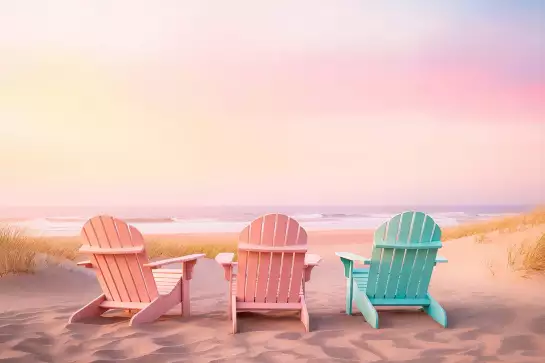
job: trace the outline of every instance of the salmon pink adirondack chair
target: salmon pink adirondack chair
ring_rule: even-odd
[[[238,248],[238,264],[233,261],[234,253],[221,253],[216,256],[216,261],[225,269],[225,278],[229,283],[229,316],[232,320],[232,332],[237,334],[237,312],[246,311],[291,310],[300,311],[300,318],[304,325],[307,332],[309,331],[309,317],[305,300],[305,283],[309,281],[312,268],[320,262],[321,258],[317,255],[307,254],[307,232],[293,219],[281,214],[267,214],[255,220],[240,233]],[[234,271],[235,265],[239,271]]]
[[[81,233],[84,242],[79,252],[90,255],[90,260],[78,263],[79,265],[94,269],[103,293],[71,316],[69,323],[76,322],[87,317],[98,316],[110,309],[118,309],[141,310],[130,319],[130,326],[154,321],[181,302],[182,309],[181,316],[190,316],[190,295],[189,284],[195,264],[205,254],[196,254],[153,262],[149,262],[144,247],[143,237],[137,229],[118,219],[107,216],[97,216],[86,222]],[[161,266],[178,262],[182,263],[182,269],[160,269]]]

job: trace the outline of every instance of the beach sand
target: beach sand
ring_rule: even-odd
[[[197,263],[191,287],[191,317],[186,319],[173,315],[166,316],[152,324],[136,327],[128,327],[128,317],[119,312],[67,326],[69,315],[101,293],[96,278],[92,275],[50,265],[31,275],[6,276],[0,279],[0,362],[82,362],[138,362],[142,363],[183,362],[405,362],[459,363],[466,362],[545,362],[545,279],[541,276],[525,278],[506,269],[507,248],[514,242],[540,231],[530,230],[517,234],[491,235],[489,243],[477,243],[470,237],[445,243],[440,252],[450,262],[436,266],[429,291],[448,313],[449,327],[444,329],[424,313],[412,308],[397,309],[379,308],[380,330],[372,329],[355,307],[353,316],[345,315],[345,282],[342,265],[334,251],[350,251],[369,256],[371,235],[370,231],[334,231],[310,233],[309,252],[320,254],[324,260],[312,273],[312,278],[307,287],[307,301],[311,322],[311,333],[306,333],[296,314],[261,315],[245,313],[239,315],[239,334],[230,334],[231,323],[227,318],[227,283],[223,278],[223,271],[213,260],[205,259]],[[203,240],[219,239],[232,240],[234,235],[204,235]]]

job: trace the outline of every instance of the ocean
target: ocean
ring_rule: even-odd
[[[493,206],[245,206],[205,207],[166,207],[162,206],[132,207],[0,207],[0,224],[7,224],[21,229],[25,234],[35,236],[72,236],[79,235],[81,228],[87,219],[98,214],[108,214],[125,220],[145,234],[209,233],[218,232],[239,232],[253,219],[265,213],[284,213],[296,219],[306,230],[333,230],[374,229],[394,215],[407,210],[417,210],[430,214],[441,227],[454,226],[471,220],[485,220],[490,218],[511,215],[532,210],[535,206],[498,206]]]

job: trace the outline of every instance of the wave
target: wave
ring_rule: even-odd
[[[194,218],[172,217],[136,217],[124,218],[121,214],[119,217],[137,228],[144,234],[210,233],[221,232],[239,232],[252,220],[258,216],[254,213],[242,212],[226,214],[220,217]],[[291,216],[300,222],[303,227],[309,230],[350,229],[374,229],[398,213],[292,213]],[[53,236],[79,235],[81,229],[88,218],[80,216],[62,216],[20,220],[12,219],[8,224],[20,228],[26,233],[34,235]],[[472,213],[454,211],[450,212],[429,213],[441,227],[451,226],[472,220],[482,220],[515,214],[513,213]]]

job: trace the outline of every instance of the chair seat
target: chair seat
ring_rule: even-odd
[[[367,268],[362,268],[358,269],[354,269],[353,272],[354,281],[356,282],[356,285],[361,292],[365,292],[367,285],[369,274],[369,269]]]
[[[154,279],[156,283],[159,295],[168,295],[175,287],[179,283],[182,278],[183,274],[183,270],[173,269],[162,269],[153,269],[152,271]]]

